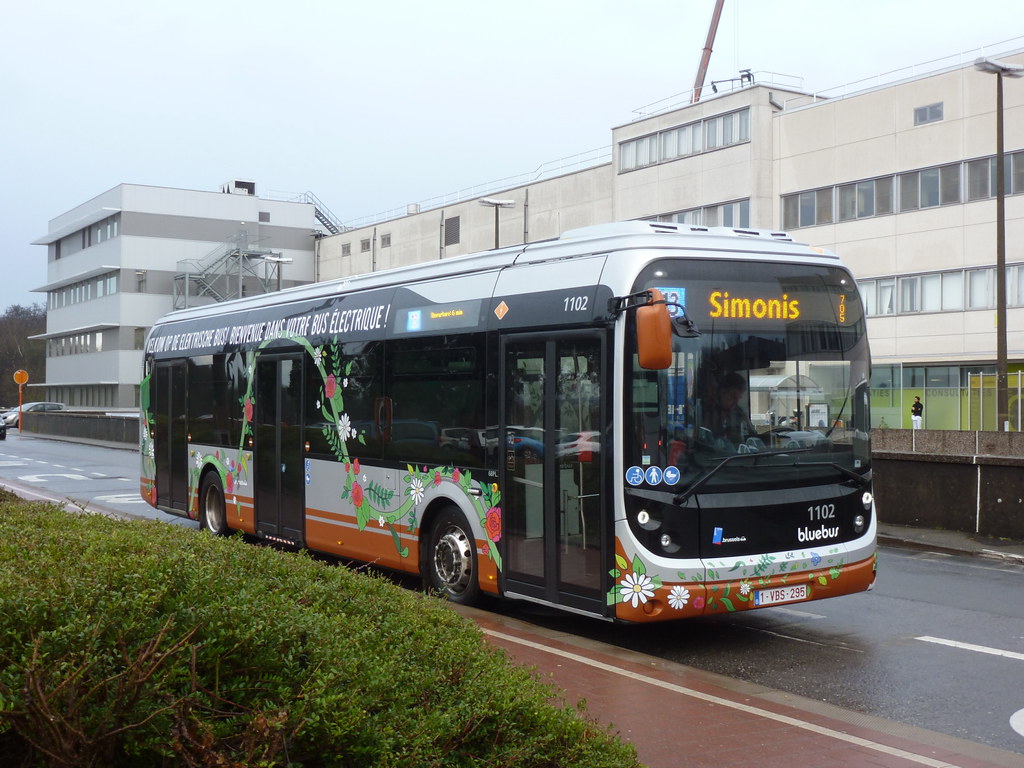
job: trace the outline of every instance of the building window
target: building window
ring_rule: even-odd
[[[710,227],[719,226],[744,229],[750,227],[750,206],[749,199],[736,202],[664,214],[650,218],[653,220],[691,226],[706,226]]]
[[[370,251],[371,240],[368,238],[364,239],[361,239],[360,244],[360,249],[361,253],[366,253]]]
[[[707,207],[703,210],[704,226],[720,226],[732,228],[749,228],[749,200],[739,201],[739,202]]]
[[[973,201],[996,196],[997,191],[996,184],[997,171],[996,158],[990,157],[967,162],[967,201]],[[1004,158],[1004,188],[1006,194],[1017,194],[1024,193],[1024,151],[1007,154]]]
[[[996,169],[995,164],[996,158],[986,158],[981,160],[969,161],[967,169],[968,182],[967,187],[967,200],[971,201],[988,198],[994,196],[996,191],[995,184]]]
[[[387,248],[391,246],[391,233],[381,235],[381,248]]]
[[[698,153],[701,149],[700,122],[675,128],[661,133],[661,156],[665,161]]]
[[[943,120],[943,103],[939,102],[914,109],[914,124],[915,126]]]
[[[341,255],[344,257],[351,255],[351,243],[344,243],[341,247]]]
[[[941,307],[944,310],[962,310],[964,302],[963,281],[963,271],[943,273],[941,292],[942,290]]]
[[[900,293],[900,311],[904,313],[916,312],[920,311],[920,301],[919,296],[920,278],[916,276],[902,277],[899,279]]]
[[[719,148],[750,141],[750,122],[749,107],[738,111],[673,128],[653,134],[621,142],[619,146],[619,172],[629,171]]]
[[[457,216],[444,219],[443,226],[443,231],[444,237],[443,241],[445,246],[450,246],[459,244],[460,240],[460,217]]]
[[[877,314],[884,315],[895,314],[895,280],[891,278],[877,281],[878,294],[877,299]]]
[[[994,283],[994,268],[987,268],[967,270],[967,285],[968,309],[985,309],[994,307],[995,292]]]
[[[1007,303],[1011,306],[1024,306],[1024,266],[1020,265],[1007,268]]]
[[[829,187],[783,197],[783,228],[788,229],[832,223],[833,219],[833,188]]]
[[[908,211],[960,202],[960,162],[949,165],[900,174],[900,211]]]

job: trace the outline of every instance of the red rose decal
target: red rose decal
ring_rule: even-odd
[[[434,482],[435,486],[440,486],[442,481],[442,477],[441,472],[437,469],[434,476]]]
[[[496,507],[492,507],[486,514],[485,527],[486,534],[491,541],[498,542],[501,537],[501,513],[500,509]]]
[[[355,507],[357,508],[361,507],[364,499],[363,490],[358,482],[355,482],[352,487],[352,500]]]
[[[251,398],[247,398],[244,407],[244,417],[246,421],[252,421],[253,417],[254,406],[253,402]]]
[[[337,391],[337,382],[334,375],[330,373],[325,382],[325,394],[327,399],[332,399]]]

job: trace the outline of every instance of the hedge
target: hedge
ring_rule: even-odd
[[[233,538],[221,539],[158,522],[117,520],[97,515],[75,515],[53,505],[29,504],[5,495],[0,500],[0,766],[193,766],[233,768],[244,766],[616,766],[638,766],[634,748],[588,720],[582,705],[568,706],[532,672],[512,665],[502,652],[487,645],[476,626],[433,597],[400,589],[381,577]]]

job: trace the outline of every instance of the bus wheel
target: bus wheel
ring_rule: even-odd
[[[476,546],[470,528],[461,512],[455,508],[451,507],[441,511],[431,529],[426,559],[425,583],[428,589],[441,593],[454,603],[471,604],[479,597],[479,585],[476,572]]]
[[[226,506],[220,481],[215,472],[209,472],[202,482],[199,501],[200,526],[214,535],[226,535],[229,531],[227,524]]]

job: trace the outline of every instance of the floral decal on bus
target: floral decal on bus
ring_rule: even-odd
[[[696,571],[675,573],[680,583],[664,584],[660,576],[648,574],[647,568],[639,555],[634,555],[631,561],[616,551],[616,567],[609,572],[615,582],[605,597],[608,605],[627,604],[632,609],[653,607],[647,603],[666,605],[675,612],[698,613],[734,612],[754,607],[756,590],[799,584],[806,585],[806,597],[810,597],[813,588],[832,587],[849,572],[840,549],[833,547],[823,552],[807,551],[786,553],[793,558],[779,561],[777,555],[767,554],[728,561],[702,561],[703,568]]]
[[[338,341],[315,347],[306,337],[293,334],[279,334],[245,353],[243,380],[244,390],[237,402],[242,419],[236,457],[217,449],[209,453],[197,449],[189,451],[188,506],[191,516],[198,515],[198,496],[202,473],[211,466],[219,475],[229,510],[241,521],[246,517],[245,501],[236,490],[248,485],[254,455],[252,451],[257,410],[256,373],[257,361],[267,344],[285,339],[304,348],[320,381],[319,396],[314,405],[323,418],[322,432],[327,445],[345,473],[338,493],[354,510],[358,531],[374,524],[389,531],[398,554],[405,559],[411,551],[401,537],[402,529],[408,533],[417,531],[421,521],[421,506],[438,489],[449,485],[470,505],[486,539],[479,549],[500,571],[502,564],[497,544],[502,534],[501,494],[498,483],[476,482],[469,471],[454,465],[431,466],[408,464],[399,490],[382,486],[361,466],[358,447],[366,445],[366,436],[345,409],[345,393],[356,360],[345,360]],[[141,401],[143,416],[140,438],[144,477],[142,494],[152,504],[156,505],[154,419],[150,398],[151,376],[147,375],[141,383]],[[307,486],[313,481],[314,464],[306,459],[303,474]]]

